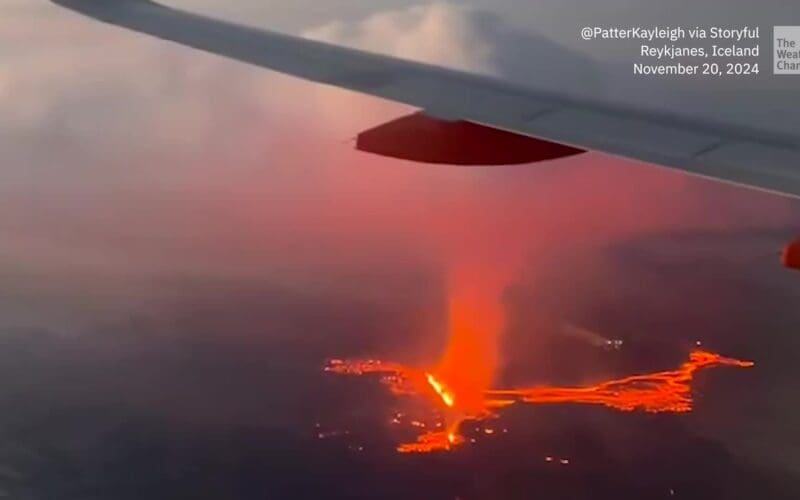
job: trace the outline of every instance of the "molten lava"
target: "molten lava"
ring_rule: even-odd
[[[426,379],[429,385],[433,388],[436,393],[441,399],[444,404],[448,407],[454,407],[454,397],[451,392],[446,389],[443,384],[438,381],[434,376],[430,374],[426,374]]]
[[[638,410],[655,413],[665,412],[680,413],[691,411],[693,402],[691,384],[695,375],[699,370],[718,366],[752,367],[755,363],[725,357],[706,351],[692,351],[688,360],[675,370],[636,375],[608,381],[586,387],[566,387],[536,386],[531,388],[486,390],[482,395],[483,407],[475,409],[471,404],[464,406],[448,388],[445,381],[431,374],[395,363],[389,363],[373,360],[332,360],[325,369],[338,374],[357,375],[376,373],[382,375],[382,381],[396,394],[427,396],[430,401],[445,412],[446,429],[442,431],[430,431],[418,436],[416,442],[400,444],[396,450],[403,453],[416,453],[449,450],[465,441],[458,429],[465,420],[481,420],[494,416],[496,411],[516,403],[539,404],[570,403],[595,404],[626,412]]]
[[[594,386],[579,388],[563,388],[542,386],[525,389],[488,391],[491,398],[515,398],[524,403],[578,403],[603,405],[621,411],[641,410],[654,413],[665,412],[683,413],[691,411],[692,407],[691,383],[696,372],[700,369],[717,366],[751,367],[755,363],[725,357],[705,351],[695,351],[690,354],[689,361],[685,362],[676,370],[631,376],[616,380],[607,381]]]
[[[446,431],[428,432],[419,436],[416,442],[400,444],[396,449],[399,453],[427,453],[437,451],[449,451],[455,446],[462,444],[465,439],[455,430],[450,430]]]
[[[512,228],[493,218],[478,218],[462,225],[450,223],[450,219],[458,220],[460,209],[446,206],[441,209],[451,216],[434,232],[441,237],[443,254],[449,255],[446,279],[448,338],[440,359],[432,366],[417,368],[375,360],[332,360],[325,369],[334,373],[350,375],[376,374],[394,395],[414,395],[423,398],[438,415],[435,427],[416,421],[410,422],[414,428],[424,429],[414,442],[400,444],[396,449],[403,454],[450,450],[466,441],[460,429],[465,421],[483,421],[494,417],[506,407],[517,404],[577,403],[602,405],[619,411],[687,412],[692,410],[692,381],[698,370],[718,366],[750,367],[753,363],[724,357],[705,351],[692,351],[688,361],[674,370],[630,376],[585,387],[538,386],[526,388],[498,388],[495,379],[500,367],[499,346],[505,323],[502,296],[506,287],[518,270],[523,245],[486,245],[487,240],[513,233]],[[391,423],[400,424],[402,419],[394,418]],[[493,430],[487,429],[485,434],[493,434]]]

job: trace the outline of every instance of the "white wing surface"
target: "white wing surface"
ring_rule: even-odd
[[[588,150],[593,150],[679,169],[689,173],[800,198],[800,130],[781,134],[688,118],[675,114],[658,113],[573,99],[554,93],[537,92],[492,78],[355,50],[230,23],[175,9],[146,0],[52,0],[56,3],[101,21],[198,49],[305,79],[344,88],[433,111],[437,114]]]

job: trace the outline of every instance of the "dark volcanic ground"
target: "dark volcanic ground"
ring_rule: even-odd
[[[489,438],[465,426],[478,440],[450,454],[398,455],[392,451],[397,438],[386,423],[396,403],[373,379],[335,377],[319,371],[325,357],[371,354],[403,360],[426,359],[430,336],[441,344],[442,320],[435,272],[362,275],[364,296],[337,294],[335,289],[311,294],[252,280],[180,281],[160,285],[164,301],[137,308],[76,333],[5,327],[0,358],[0,393],[5,411],[0,416],[0,486],[5,497],[18,499],[199,498],[691,498],[798,498],[800,445],[793,424],[799,414],[792,391],[798,374],[796,329],[800,322],[800,277],[780,268],[775,259],[753,257],[744,242],[772,241],[780,235],[751,232],[747,234],[695,233],[637,238],[602,250],[602,273],[590,272],[580,254],[552,256],[551,271],[533,286],[522,280],[507,289],[505,300],[510,322],[506,339],[506,382],[579,383],[601,377],[675,367],[696,340],[721,353],[757,361],[754,370],[714,369],[697,377],[697,410],[691,415],[641,415],[583,406],[517,407],[490,424],[509,432]],[[626,340],[622,350],[607,351],[558,333],[565,320]],[[27,289],[27,300],[47,314],[44,291]],[[318,440],[317,427],[349,430],[347,435]],[[371,280],[382,280],[384,295],[369,293]],[[90,302],[91,286],[81,291]]]

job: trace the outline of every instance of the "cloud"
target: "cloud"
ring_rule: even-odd
[[[497,48],[490,32],[486,34],[481,22],[486,14],[471,8],[443,3],[429,4],[376,13],[363,20],[354,22],[334,21],[328,24],[307,30],[302,34],[306,37],[428,63],[448,65],[462,69],[486,73],[497,73],[495,54]]]
[[[709,13],[707,7],[694,5],[682,7],[654,5],[649,9],[630,9],[630,0],[620,0],[611,5],[567,7],[563,4],[544,5],[540,2],[529,2],[511,9],[502,3],[489,9],[447,2],[440,2],[396,8],[374,13],[362,19],[337,20],[306,30],[303,35],[314,39],[407,59],[501,77],[529,88],[561,93],[586,100],[615,102],[668,113],[678,112],[717,122],[729,122],[750,128],[756,124],[769,130],[780,131],[800,127],[799,116],[784,104],[794,98],[795,90],[782,79],[760,79],[754,87],[752,79],[722,78],[644,78],[633,74],[632,65],[639,46],[630,40],[585,42],[579,40],[578,31],[581,26],[625,26],[623,19],[639,19],[633,25],[651,25],[653,18],[672,26],[724,25],[719,18],[700,23],[685,12]],[[726,9],[724,15],[740,21],[729,25],[741,25],[743,8]],[[762,57],[760,64],[769,66],[769,61]],[[784,8],[776,5],[769,13]],[[505,18],[496,12],[506,12]],[[676,19],[668,24],[664,19]],[[744,23],[752,26],[753,20]]]
[[[336,21],[304,31],[303,35],[310,38],[401,58],[497,76],[522,83],[530,87],[573,92],[588,91],[593,85],[596,92],[599,82],[592,62],[579,53],[566,48],[531,31],[517,28],[492,12],[474,7],[444,2],[431,3],[375,13],[362,20],[352,21]]]

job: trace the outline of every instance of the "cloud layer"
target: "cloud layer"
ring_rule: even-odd
[[[599,82],[592,63],[581,54],[561,46],[532,32],[519,30],[489,11],[453,3],[437,2],[376,13],[362,20],[352,22],[336,21],[304,31],[303,35],[315,39],[412,60],[493,75],[521,83],[533,88],[558,89],[562,91],[577,93],[598,87]]]

